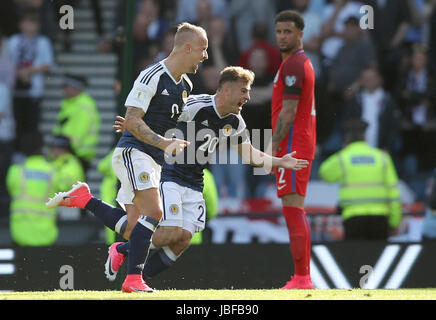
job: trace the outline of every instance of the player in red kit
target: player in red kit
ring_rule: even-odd
[[[309,181],[312,161],[314,157],[316,142],[316,116],[314,96],[315,78],[313,67],[310,60],[304,52],[302,40],[304,21],[300,14],[290,9],[279,13],[276,17],[276,40],[282,55],[282,62],[274,80],[272,100],[272,123],[273,133],[271,151],[273,155],[281,156],[295,150],[298,157],[309,161],[308,167],[299,171],[286,170],[281,168],[276,169],[277,194],[281,199],[290,239],[290,247],[294,264],[295,273],[282,289],[313,289],[310,273],[311,233],[304,207],[307,186]]]

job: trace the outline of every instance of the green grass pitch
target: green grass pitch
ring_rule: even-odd
[[[340,290],[334,289],[324,290],[317,289],[313,290],[160,290],[155,293],[123,293],[120,291],[63,291],[59,290],[42,292],[0,292],[0,300],[436,300],[436,289],[398,289],[394,290],[380,289],[374,290],[356,289]]]

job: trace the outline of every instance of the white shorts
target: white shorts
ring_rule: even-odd
[[[192,235],[196,232],[200,232],[205,228],[206,218],[206,207],[202,192],[197,191],[190,188],[184,187],[176,183],[166,181],[160,183],[160,190],[163,206],[163,216],[160,225],[163,226],[172,226],[181,227],[191,233]]]
[[[134,194],[134,190],[143,190],[151,188],[159,188],[161,173],[161,166],[154,161],[152,157],[134,148],[120,148],[116,147],[114,151],[112,159],[112,165],[115,173],[121,183],[116,200],[121,204],[133,204]]]

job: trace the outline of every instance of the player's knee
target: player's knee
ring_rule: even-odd
[[[177,227],[162,226],[158,228],[153,237],[153,243],[157,246],[161,246],[173,244],[178,242],[181,238],[181,228]]]

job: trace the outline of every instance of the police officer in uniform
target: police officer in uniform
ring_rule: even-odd
[[[325,160],[319,168],[319,176],[327,182],[340,184],[339,199],[339,209],[342,215],[345,239],[358,239],[362,240],[377,239],[386,239],[399,226],[402,215],[402,206],[400,200],[400,193],[397,185],[398,177],[390,155],[384,151],[369,146],[365,141],[365,131],[367,127],[367,123],[360,119],[350,119],[344,123],[345,139],[345,147]]]
[[[52,196],[57,189],[56,182],[56,171],[53,165],[43,156],[41,148],[43,140],[39,133],[25,134],[20,141],[21,149],[24,153],[26,157],[22,163],[14,164],[9,167],[7,174],[7,188],[11,198],[10,211],[10,228],[11,236],[15,244],[22,246],[46,246],[54,244],[58,236],[58,228],[56,222],[56,217],[57,213],[55,209],[48,209],[45,205],[47,197]]]

